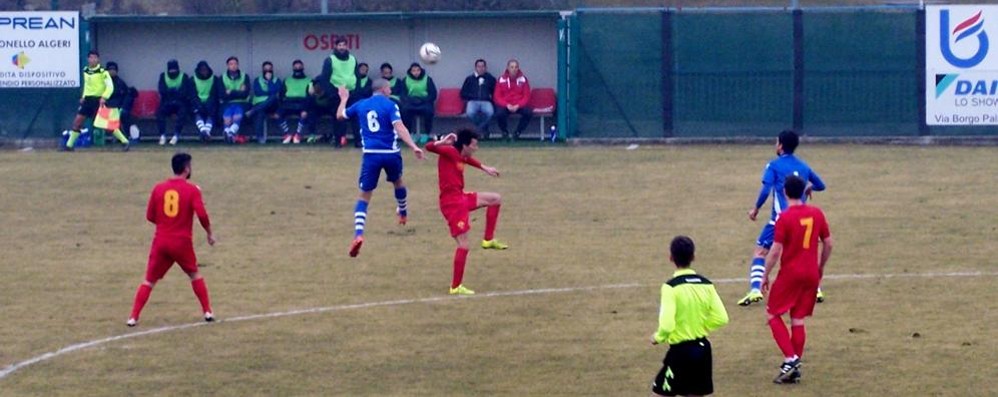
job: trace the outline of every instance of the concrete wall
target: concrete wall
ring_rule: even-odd
[[[442,50],[442,59],[438,64],[424,66],[439,88],[459,88],[464,78],[472,71],[474,59],[483,58],[488,62],[490,72],[498,76],[510,57],[519,58],[522,69],[534,87],[557,87],[557,22],[555,18],[530,17],[526,18],[495,18],[387,20],[383,19],[353,20],[263,22],[109,22],[95,23],[93,40],[104,61],[114,61],[119,64],[121,76],[130,84],[141,90],[155,89],[158,77],[165,69],[167,60],[177,58],[183,71],[191,75],[198,60],[207,60],[217,75],[224,69],[224,60],[231,55],[239,56],[242,70],[256,77],[264,60],[271,60],[280,79],[290,74],[292,59],[303,59],[308,75],[319,74],[323,60],[328,56],[333,35],[347,36],[357,60],[370,64],[373,76],[382,62],[390,62],[394,67],[396,76],[401,76],[417,56],[418,47],[425,41],[435,42]]]

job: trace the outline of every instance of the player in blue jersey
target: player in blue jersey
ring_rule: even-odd
[[[784,193],[784,184],[788,176],[795,175],[808,183],[802,202],[810,197],[812,191],[825,191],[825,184],[818,175],[803,161],[795,156],[794,153],[799,143],[799,136],[793,130],[785,130],[779,134],[776,146],[777,157],[768,163],[762,174],[762,186],[754,207],[748,212],[748,216],[751,221],[755,221],[761,208],[771,194],[773,198],[772,214],[769,221],[763,228],[757,241],[750,270],[750,290],[746,296],[737,302],[739,306],[747,306],[763,300],[761,289],[765,267],[765,259],[773,243],[775,223],[781,212],[788,207],[788,201]],[[823,301],[824,297],[819,287],[816,298],[819,302]]]
[[[394,184],[399,223],[405,225],[407,217],[406,187],[402,179],[403,163],[398,142],[399,138],[412,149],[416,158],[422,160],[424,156],[423,151],[414,143],[408,130],[402,121],[397,104],[389,98],[391,87],[385,79],[378,79],[372,83],[373,96],[357,102],[346,109],[349,92],[345,87],[338,87],[340,103],[336,113],[338,119],[343,120],[350,118],[359,119],[363,152],[359,181],[360,193],[354,210],[355,224],[355,237],[350,246],[349,254],[352,258],[357,256],[364,241],[367,207],[383,169],[387,176],[386,180]]]

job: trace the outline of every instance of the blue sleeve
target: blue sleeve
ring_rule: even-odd
[[[775,183],[775,175],[772,169],[772,164],[768,164],[762,175],[762,185],[754,208],[761,208],[765,203]]]
[[[349,118],[356,118],[357,108],[358,102],[348,107],[345,111],[346,117]]]
[[[391,105],[390,116],[391,121],[393,124],[396,122],[401,120],[400,111],[398,105],[392,101]]]
[[[817,173],[811,170],[808,181],[811,183],[813,191],[824,191],[827,187]]]

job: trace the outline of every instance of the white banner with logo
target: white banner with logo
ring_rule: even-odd
[[[926,125],[998,125],[998,5],[951,5],[951,6],[926,6]]]
[[[0,11],[0,88],[47,88],[80,87],[80,46],[79,39],[80,20],[78,12],[8,12]]]

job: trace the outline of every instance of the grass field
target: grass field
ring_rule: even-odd
[[[0,378],[0,396],[108,395],[364,395],[645,396],[666,349],[647,343],[656,326],[659,285],[671,276],[666,243],[676,234],[690,234],[698,245],[696,268],[717,282],[732,322],[713,335],[716,396],[985,395],[998,391],[998,311],[995,307],[998,150],[990,148],[854,146],[802,146],[800,153],[830,186],[813,201],[826,211],[837,243],[827,274],[869,276],[825,280],[828,297],[809,322],[804,384],[788,388],[770,384],[780,358],[759,307],[741,308],[734,303],[746,290],[745,279],[752,245],[763,222],[750,223],[744,215],[755,199],[762,167],[773,154],[772,146],[701,146],[621,148],[495,148],[485,145],[479,157],[504,172],[498,180],[468,168],[468,189],[502,192],[505,201],[497,235],[513,247],[503,252],[472,249],[465,281],[482,296],[451,299],[447,295],[454,244],[436,207],[436,161],[416,162],[406,153],[411,213],[409,226],[395,226],[390,188],[376,190],[369,216],[367,242],[359,259],[347,258],[359,156],[356,151],[194,148],[194,179],[202,188],[220,243],[209,248],[200,229],[195,232],[196,247],[220,323],[118,340],[59,355]],[[137,329],[123,326],[142,275],[153,229],[143,218],[149,188],[169,174],[170,151],[138,150],[128,153],[0,152],[0,318],[0,368],[81,342],[199,321],[199,307],[185,276],[175,267],[155,289]],[[423,299],[427,300],[226,322],[240,316],[356,304]],[[632,286],[484,297],[491,292],[620,285]],[[977,276],[924,276],[932,272],[983,272]],[[473,235],[480,235],[485,213],[473,214]]]

